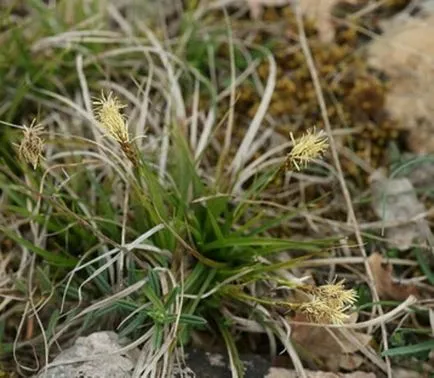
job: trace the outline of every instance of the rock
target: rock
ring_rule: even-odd
[[[47,371],[43,370],[33,378],[127,378],[131,377],[139,355],[138,350],[120,354],[115,352],[124,346],[115,332],[98,332],[85,337],[78,338],[72,347],[61,352],[48,367]],[[230,363],[226,354],[212,353],[193,348],[187,349],[185,355],[185,365],[175,367],[170,378],[231,378]],[[288,369],[271,367],[271,363],[264,357],[252,354],[240,355],[245,368],[245,376],[251,378],[284,378],[297,377],[296,372]],[[374,378],[373,374],[358,372],[342,375],[319,371],[310,371],[306,370],[307,376],[313,378],[331,377]]]
[[[433,3],[427,1],[417,17],[405,12],[401,13],[393,19],[383,23],[384,33],[373,41],[368,47],[369,61],[370,65],[385,72],[390,80],[390,89],[388,93],[386,107],[392,116],[399,121],[409,134],[408,145],[413,152],[420,154],[434,153],[434,117],[434,108],[432,99],[434,94],[432,83],[434,76],[434,40],[432,36],[434,32],[434,13],[431,13],[434,8]]]
[[[386,236],[392,246],[402,250],[408,249],[416,238],[422,238],[427,235],[421,234],[421,230],[430,230],[423,218],[415,222],[411,222],[411,220],[425,213],[426,210],[424,206],[418,199],[414,188],[410,181],[406,178],[400,178],[392,179],[386,178],[381,171],[376,171],[371,177],[371,189],[373,198],[372,202],[372,206],[378,217],[386,222],[407,222],[409,223],[388,228],[386,232]]]
[[[320,371],[313,371],[305,370],[307,378],[375,378],[375,373],[369,373],[358,371],[352,373],[344,374],[328,372]],[[299,377],[295,371],[279,368],[271,368],[269,372],[264,378],[295,378]]]
[[[229,361],[226,355],[215,353],[211,353],[196,349],[189,349],[186,353],[186,362],[188,369],[194,373],[196,378],[231,378],[232,376],[230,369]],[[261,356],[252,354],[241,356],[245,369],[245,376],[251,378],[264,378],[270,368],[271,363]],[[182,374],[175,374],[172,378],[180,378]],[[185,369],[183,369],[184,376],[185,378]]]
[[[65,350],[58,355],[48,367],[46,372],[44,368],[35,378],[126,378],[132,377],[132,372],[136,362],[137,351],[119,354],[115,352],[123,348],[117,334],[113,332],[97,332],[85,337],[79,337],[71,348]],[[93,355],[95,358],[91,359]]]
[[[426,156],[426,159],[422,160],[423,158],[421,155],[421,160],[416,164],[412,164],[407,170],[403,172],[403,176],[405,176],[408,178],[415,188],[422,189],[428,189],[434,185],[434,160],[431,156]]]

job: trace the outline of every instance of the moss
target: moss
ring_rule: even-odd
[[[309,20],[305,20],[306,32],[326,99],[327,113],[333,128],[353,128],[352,133],[343,139],[344,145],[348,146],[362,159],[375,168],[385,163],[387,146],[390,142],[399,140],[402,132],[397,122],[390,117],[385,108],[388,85],[382,74],[374,71],[368,66],[366,57],[360,51],[359,47],[365,42],[366,38],[359,30],[368,27],[374,31],[378,22],[378,17],[400,9],[406,1],[391,1],[367,16],[354,21],[352,26],[337,26],[335,41],[331,43],[324,43],[319,40],[315,24]],[[267,26],[266,30],[258,31],[254,42],[269,46],[277,64],[277,81],[268,112],[278,123],[277,129],[286,136],[297,127],[297,133],[315,126],[322,129],[323,123],[315,91],[305,59],[296,39],[298,33],[295,17],[290,7],[266,8],[262,17]],[[245,83],[238,88],[238,100],[236,106],[236,125],[242,125],[246,114],[250,119],[255,115],[262,97],[256,92],[251,83]],[[342,162],[346,173],[361,185],[366,185],[367,176],[350,160],[343,158]],[[268,62],[262,62],[257,69],[259,77],[265,82],[269,73]],[[273,23],[279,26],[280,33],[271,32]]]

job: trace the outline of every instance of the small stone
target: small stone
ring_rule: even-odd
[[[34,378],[127,378],[132,377],[132,372],[136,363],[135,351],[121,353],[116,352],[123,347],[120,342],[117,334],[113,332],[97,332],[85,337],[79,337],[71,348],[67,349],[62,352],[49,364],[47,370],[44,369]]]

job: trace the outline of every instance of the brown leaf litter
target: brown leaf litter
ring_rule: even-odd
[[[419,292],[415,285],[407,284],[400,284],[393,276],[393,270],[392,265],[387,263],[380,253],[375,252],[367,259],[371,268],[375,282],[375,286],[381,299],[388,299],[400,301],[407,299],[410,295],[419,296]]]
[[[372,339],[370,335],[350,329],[341,330],[317,326],[312,326],[301,324],[297,324],[297,322],[304,323],[309,322],[304,314],[297,314],[291,320],[291,338],[300,349],[300,353],[305,354],[307,358],[313,359],[322,366],[329,370],[336,371],[343,367],[352,370],[357,368],[363,363],[364,359],[358,357],[355,353],[361,349],[368,346]],[[346,332],[350,333],[350,337],[345,336]],[[355,322],[354,317],[349,322]]]

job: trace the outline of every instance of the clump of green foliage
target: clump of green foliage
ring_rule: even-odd
[[[293,142],[293,149],[280,163],[257,175],[247,191],[236,194],[225,177],[224,184],[210,181],[201,176],[200,158],[195,160],[185,134],[177,123],[168,126],[165,164],[155,164],[153,156],[144,154],[129,133],[121,102],[111,92],[95,102],[96,123],[108,138],[101,144],[81,138],[76,138],[82,145],[80,150],[62,152],[41,161],[41,125],[37,130],[38,152],[28,137],[30,127],[24,127],[23,138],[19,147],[24,164],[31,163],[29,167],[23,166],[25,182],[10,171],[4,170],[0,177],[7,203],[4,214],[15,214],[20,221],[10,227],[1,226],[1,230],[24,250],[35,271],[29,283],[21,287],[23,295],[39,297],[38,312],[33,308],[24,311],[23,318],[37,316],[46,345],[32,344],[44,348],[46,356],[53,344],[72,332],[77,335],[77,321],[87,330],[114,327],[121,334],[146,345],[154,351],[143,370],[160,369],[161,350],[174,351],[176,347],[188,342],[194,329],[220,330],[237,372],[243,374],[231,329],[239,318],[249,319],[279,335],[279,317],[273,316],[274,308],[305,312],[316,322],[343,322],[348,305],[354,304],[354,293],[338,285],[335,292],[341,292],[343,300],[338,302],[286,277],[281,272],[312,254],[320,252],[330,241],[298,241],[270,236],[269,231],[279,223],[291,218],[294,214],[266,215],[262,201],[255,201],[273,177],[292,161],[298,169],[319,156],[328,147],[324,135],[311,133]],[[286,250],[304,251],[300,258],[281,262],[274,261],[272,256]],[[296,287],[304,293],[305,300],[292,300],[290,294]],[[24,348],[30,342],[22,341],[6,347],[7,350]],[[279,285],[280,296],[273,294],[273,285]],[[30,235],[25,235],[25,224],[30,228]],[[28,292],[35,284],[36,292]],[[61,161],[54,164],[57,155]],[[224,185],[226,192],[219,190]]]

